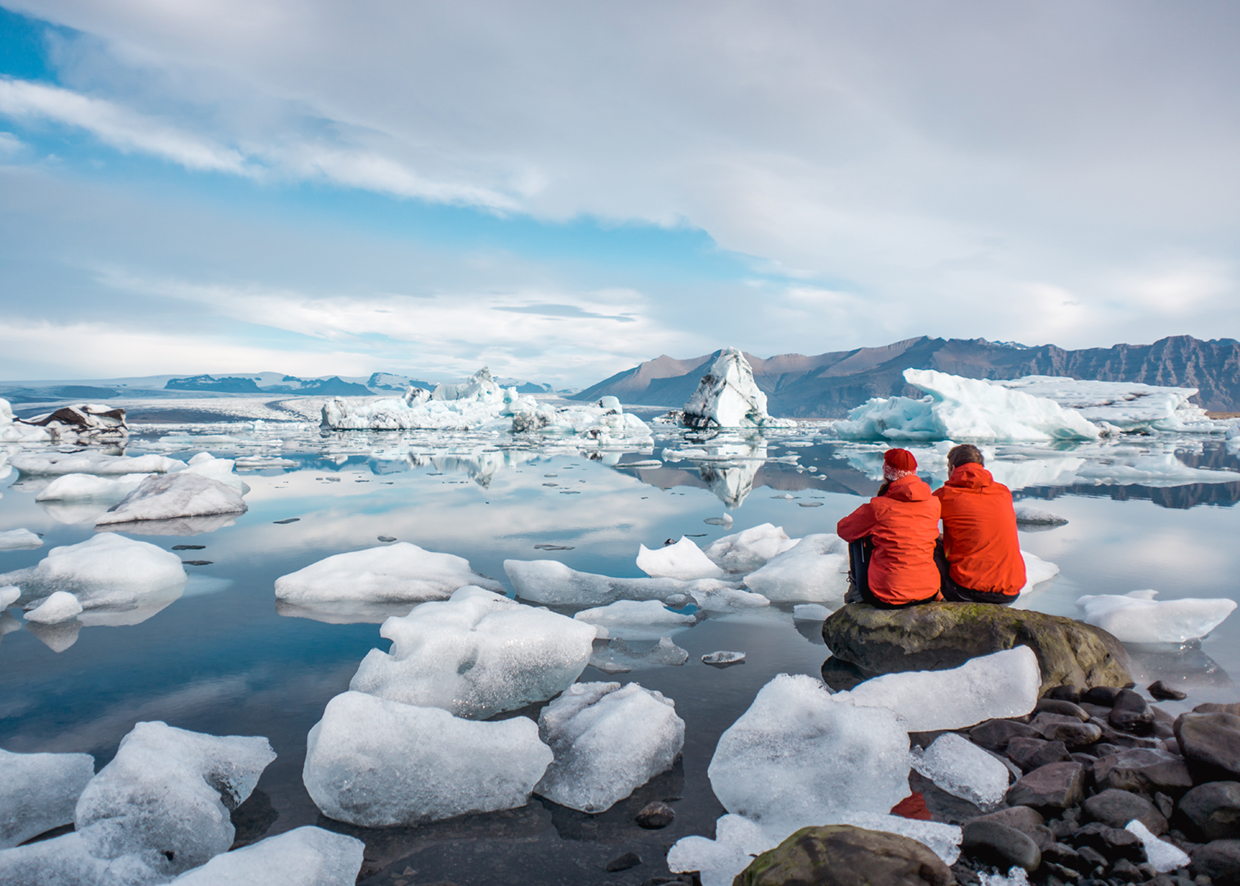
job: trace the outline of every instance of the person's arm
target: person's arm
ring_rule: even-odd
[[[850,542],[856,541],[872,533],[877,523],[872,503],[868,502],[859,507],[849,515],[841,519],[837,525],[837,535],[845,541]]]

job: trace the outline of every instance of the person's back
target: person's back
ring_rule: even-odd
[[[942,502],[943,545],[950,581],[943,584],[946,599],[968,602],[1010,603],[1016,598],[1026,582],[1025,564],[1021,553],[1011,493],[1005,485],[996,482],[983,465],[980,452],[973,446],[958,446],[949,453],[950,479],[933,494]]]
[[[941,578],[934,557],[941,503],[931,492],[930,487],[915,475],[916,462],[906,450],[891,450],[890,453],[904,453],[911,468],[892,472],[899,475],[885,484],[886,489],[837,523],[837,534],[846,541],[855,543],[868,536],[873,541],[873,551],[868,566],[868,591],[881,605],[902,606],[931,601],[938,596]]]

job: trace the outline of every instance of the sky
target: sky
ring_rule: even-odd
[[[219,0],[0,0],[0,379],[17,380],[276,371],[305,376],[408,372],[433,381],[466,375],[486,363],[496,375],[581,387],[663,353],[684,359],[731,345],[761,356],[843,350],[927,335],[1081,347],[1150,342],[1169,334],[1240,337],[1240,3],[1168,0],[681,2]]]

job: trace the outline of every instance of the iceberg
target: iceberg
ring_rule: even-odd
[[[1137,590],[1124,595],[1089,595],[1080,597],[1076,602],[1085,612],[1084,622],[1101,628],[1126,643],[1143,644],[1182,643],[1207,636],[1236,608],[1237,602],[1224,598],[1207,599],[1193,598],[1160,601],[1154,599],[1158,592],[1154,590]]]
[[[185,471],[149,477],[123,499],[96,520],[96,526],[103,527],[134,523],[241,514],[249,510],[240,493],[230,486],[195,472]]]
[[[642,601],[620,600],[602,607],[586,609],[575,613],[574,619],[581,622],[606,627],[610,633],[634,639],[651,639],[662,636],[674,630],[693,626],[697,622],[696,616],[670,610],[661,601],[653,600]]]
[[[1027,376],[1021,378],[996,382],[1004,387],[1054,401],[1078,412],[1090,422],[1107,424],[1124,431],[1145,430],[1150,431],[1218,433],[1226,430],[1224,423],[1211,421],[1204,409],[1190,402],[1190,398],[1198,393],[1198,388],[1157,386],[1134,382],[1098,381],[1046,376]]]
[[[83,607],[75,595],[66,591],[55,591],[37,606],[25,613],[26,621],[41,624],[55,624],[73,619],[83,611]]]
[[[10,464],[23,474],[37,476],[56,476],[75,473],[112,476],[139,473],[165,473],[184,469],[185,462],[154,454],[133,457],[108,455],[88,452],[69,453],[21,453],[10,458]]]
[[[674,702],[656,691],[645,689],[636,683],[576,683],[543,710],[539,717],[539,735],[555,756],[533,792],[563,806],[589,813],[603,812],[660,773],[670,769],[683,748],[686,724],[676,715]]]
[[[299,570],[275,579],[275,596],[281,601],[305,605],[339,601],[354,601],[372,603],[411,603],[446,599],[461,587],[474,586],[497,592],[503,591],[499,583],[475,572],[466,559],[451,554],[428,551],[407,541],[329,556]]]
[[[350,690],[329,700],[322,718],[309,732],[302,779],[314,803],[330,818],[365,827],[384,827],[444,819],[471,812],[486,812],[523,806],[553,758],[552,751],[538,739],[538,726],[525,716],[491,722],[463,720],[439,708],[413,706]]]
[[[573,684],[590,660],[596,631],[592,626],[544,609],[527,606],[481,588],[467,586],[455,592],[449,600],[422,603],[405,616],[386,620],[381,628],[381,636],[392,641],[390,652],[373,649],[363,658],[349,688],[409,705],[442,708],[457,716],[478,719],[547,699]]]
[[[9,401],[0,399],[0,442],[42,442],[56,444],[81,443],[110,443],[123,441],[129,435],[124,410],[103,404],[82,404],[58,408],[54,412],[25,419],[14,419]]]
[[[905,397],[875,398],[849,412],[848,419],[836,422],[833,427],[839,436],[851,440],[888,440],[1022,441],[1091,440],[1099,437],[1099,428],[1077,412],[1050,400],[984,380],[965,378],[931,370],[906,369],[903,374],[906,382],[928,394],[920,401]]]
[[[683,420],[685,425],[692,428],[720,427],[725,428],[787,428],[796,426],[796,421],[773,419],[767,412],[767,398],[755,382],[750,364],[739,349],[729,347],[722,349],[706,374],[702,377],[696,390],[684,407]]]
[[[364,843],[359,839],[312,826],[305,826],[217,856],[201,867],[191,870],[172,881],[177,886],[245,886],[250,883],[265,886],[354,886],[363,863]]]
[[[234,473],[235,463],[234,459],[217,458],[206,452],[201,452],[189,459],[184,471],[188,473],[196,473],[226,485],[243,495],[250,491],[250,487],[238,476]]]
[[[144,480],[156,475],[147,473],[133,473],[111,477],[80,473],[71,473],[58,476],[34,497],[39,502],[56,501],[98,500],[112,502],[118,502],[140,486]]]
[[[1018,524],[1047,526],[1056,526],[1068,523],[1067,519],[1051,512],[1040,509],[1025,503],[1019,502],[1014,505],[1015,516]]]
[[[322,406],[322,427],[338,430],[396,430],[419,429],[468,430],[494,423],[501,418],[508,420],[515,414],[534,411],[537,405],[532,398],[519,395],[514,388],[501,389],[484,366],[466,382],[459,384],[440,384],[430,396],[422,388],[410,388],[402,398],[385,398],[362,404],[352,404],[341,398],[330,399]]]
[[[763,566],[745,577],[745,586],[776,603],[815,603],[837,606],[842,605],[848,585],[849,560],[847,543],[834,534],[811,534],[799,540],[792,547],[768,560]]]
[[[27,529],[0,531],[0,551],[37,548],[43,545],[42,539],[36,534]]]
[[[682,537],[677,543],[652,550],[641,544],[636,562],[637,566],[650,577],[666,577],[681,580],[691,580],[705,578],[724,578],[724,571],[708,558],[690,538]]]
[[[945,670],[892,673],[866,680],[850,691],[837,693],[833,698],[838,702],[867,707],[880,707],[896,713],[909,733],[963,729],[989,719],[1003,719],[1022,716],[1032,711],[1036,705],[1042,680],[1040,667],[1033,651],[1024,645],[971,659],[959,667]]]
[[[94,776],[94,758],[87,754],[15,753],[0,749],[0,771],[4,771],[4,778],[0,785],[0,849],[12,847],[52,829],[73,822],[76,804],[85,786]]]
[[[705,556],[726,572],[733,575],[749,573],[760,568],[769,560],[791,549],[799,540],[789,538],[782,528],[766,523],[718,539],[705,550]]]
[[[515,404],[511,431],[515,434],[537,432],[549,435],[572,436],[578,444],[601,448],[645,448],[653,445],[653,435],[648,425],[635,415],[624,412],[616,397],[605,397],[594,404],[577,404],[557,407],[546,403],[536,403],[531,410],[517,411]]]
[[[953,732],[948,732],[935,739],[922,754],[913,757],[913,768],[948,793],[967,800],[987,812],[1003,804],[1010,781],[1010,772],[1005,764],[970,741]]]
[[[546,605],[600,606],[620,600],[662,600],[674,594],[696,595],[724,589],[736,589],[735,585],[715,579],[700,579],[689,581],[667,578],[619,578],[577,571],[556,560],[505,560],[503,565],[517,596],[529,601]]]

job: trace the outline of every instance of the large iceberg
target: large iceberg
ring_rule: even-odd
[[[533,399],[519,395],[515,388],[502,389],[492,377],[488,369],[484,367],[464,383],[439,385],[431,395],[421,388],[410,388],[402,398],[386,398],[363,404],[352,404],[341,398],[330,399],[322,406],[322,426],[338,430],[376,429],[382,430],[433,429],[464,430],[478,428],[503,418],[506,422],[515,414],[535,411],[536,404]]]
[[[387,619],[379,633],[393,642],[389,652],[373,649],[362,660],[349,688],[409,705],[443,708],[460,717],[479,719],[549,698],[573,684],[589,662],[596,632],[592,626],[544,609],[527,606],[481,588],[466,587],[456,591],[448,601],[425,602],[403,617]]]
[[[487,723],[461,719],[439,708],[413,706],[350,690],[329,700],[322,718],[309,732],[302,778],[312,800],[327,817],[366,827],[381,827],[444,819],[471,812],[486,812],[523,806],[553,758],[551,750],[539,740],[537,724],[524,716]]]
[[[111,527],[138,522],[175,520],[181,518],[211,517],[219,515],[237,515],[245,512],[248,508],[240,492],[226,484],[193,471],[183,471],[149,477],[123,499],[96,520],[96,526]]]
[[[64,444],[69,443],[110,443],[123,441],[129,434],[124,410],[103,404],[84,404],[60,407],[53,412],[25,419],[14,419],[9,401],[0,399],[0,442],[15,442]]]
[[[1024,716],[1033,710],[1038,700],[1042,677],[1036,655],[1028,647],[1020,646],[972,659],[955,669],[893,673],[865,680],[850,691],[838,693],[834,698],[837,702],[869,707],[882,707],[897,714],[908,732],[920,732],[962,729],[986,720]]]
[[[749,589],[763,595],[773,602],[818,603],[833,606],[842,605],[848,585],[849,556],[847,543],[834,534],[811,534],[799,540],[794,546],[770,559],[760,568],[745,577],[744,582]]]
[[[1004,387],[1054,401],[1065,407],[1075,410],[1091,422],[1107,424],[1125,431],[1144,430],[1215,433],[1225,431],[1225,423],[1211,421],[1204,409],[1190,402],[1190,398],[1198,393],[1198,388],[1157,386],[1134,382],[1099,381],[1047,376],[1027,376],[1021,378],[996,382]]]
[[[1075,410],[1064,407],[1052,400],[1013,389],[996,382],[965,378],[935,371],[909,368],[903,374],[906,381],[927,394],[922,400],[904,397],[874,398],[849,412],[848,419],[836,422],[833,429],[843,438],[857,440],[887,439],[891,440],[1022,441],[1089,440],[1099,437],[1100,429]]]
[[[545,403],[536,403],[529,410],[522,408],[525,404],[513,404],[512,433],[539,432],[550,435],[572,436],[580,445],[604,449],[620,447],[627,449],[653,446],[653,435],[648,425],[635,415],[624,412],[617,398],[605,397],[596,403],[555,406]]]
[[[0,770],[5,774],[0,786],[0,848],[12,847],[54,828],[73,822],[76,804],[85,786],[94,776],[94,758],[86,754],[57,754],[47,753],[19,754],[0,749]]]
[[[540,712],[539,736],[551,749],[555,757],[534,792],[561,805],[588,813],[603,812],[631,793],[654,776],[671,768],[683,748],[686,724],[676,715],[674,703],[656,691],[648,690],[635,683],[577,683]]]
[[[299,570],[275,579],[275,593],[277,600],[309,606],[339,601],[354,601],[370,603],[412,603],[446,599],[459,589],[471,585],[498,592],[503,590],[499,583],[475,572],[465,558],[450,554],[428,551],[411,543],[398,543],[329,556]]]
[[[706,374],[702,377],[696,390],[684,407],[683,422],[689,427],[757,428],[796,427],[796,421],[774,419],[767,414],[767,397],[759,388],[753,376],[752,368],[739,349],[729,347],[722,350]]]
[[[1216,628],[1238,606],[1235,601],[1224,598],[1205,599],[1193,598],[1160,601],[1153,598],[1159,593],[1155,590],[1137,590],[1124,595],[1089,595],[1080,597],[1076,602],[1085,612],[1085,622],[1099,627],[1126,643],[1143,644],[1181,643],[1204,637]]]
[[[674,594],[687,594],[695,596],[726,588],[735,589],[735,585],[715,579],[701,579],[686,581],[669,578],[619,578],[577,571],[556,560],[505,560],[503,565],[517,595],[526,600],[547,605],[601,606],[620,600],[662,600]]]
[[[303,826],[293,830],[217,856],[201,867],[189,871],[172,882],[178,886],[249,886],[256,883],[265,886],[355,886],[363,861],[365,844],[359,839],[312,826]]]

